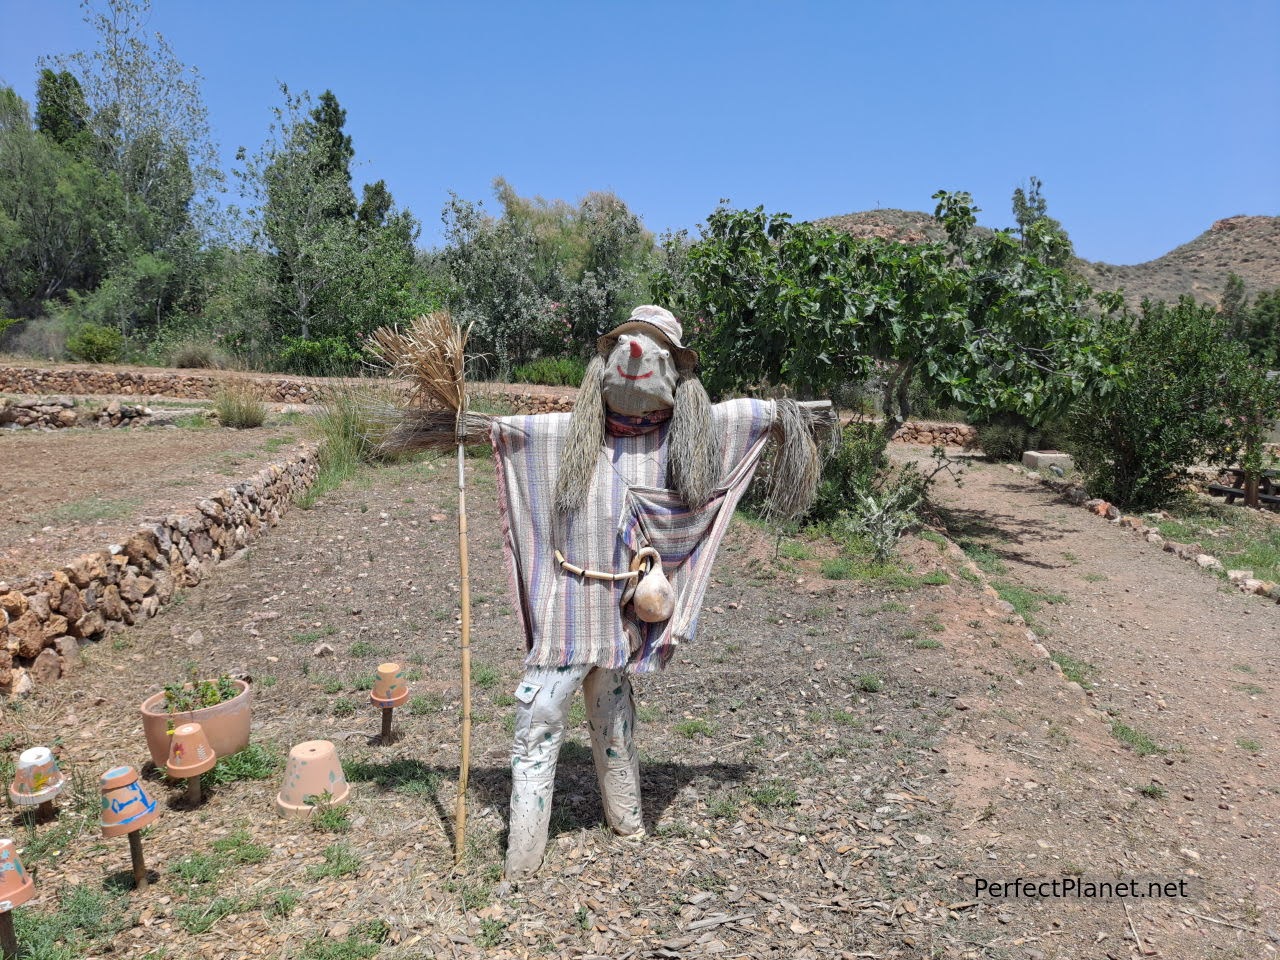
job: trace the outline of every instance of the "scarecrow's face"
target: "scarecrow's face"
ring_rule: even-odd
[[[675,360],[670,351],[663,343],[643,333],[622,334],[607,357],[602,388],[602,395],[606,406],[613,412],[629,416],[634,416],[673,407],[677,375]]]

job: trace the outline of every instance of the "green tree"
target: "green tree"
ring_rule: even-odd
[[[239,156],[244,165],[239,174],[256,203],[250,214],[255,220],[256,241],[267,252],[274,271],[268,282],[242,285],[269,300],[273,337],[286,347],[283,359],[313,369],[324,366],[326,353],[333,356],[335,368],[358,362],[360,342],[377,326],[402,320],[438,304],[416,263],[414,244],[420,228],[410,212],[397,210],[391,194],[383,180],[363,188],[364,202],[357,208],[351,188],[349,164],[355,153],[351,140],[344,132],[345,113],[329,91],[314,108],[308,94],[294,95],[282,84],[284,106],[276,108],[266,144],[252,158],[241,149]],[[248,257],[243,262],[256,271],[262,262]]]
[[[29,317],[41,314],[47,301],[67,296],[70,291],[92,289],[100,283],[107,268],[110,232],[124,202],[116,181],[102,174],[93,164],[76,157],[34,129],[27,104],[10,88],[0,88],[0,302],[5,315]]]
[[[1036,419],[1061,408],[1089,377],[1091,324],[1086,309],[1088,291],[1037,258],[1006,231],[984,238],[971,234],[977,210],[967,194],[939,192],[937,214],[947,229],[949,242],[908,245],[875,238],[855,238],[841,232],[751,210],[718,209],[709,216],[702,239],[687,248],[687,264],[674,272],[669,264],[654,277],[653,291],[699,328],[705,383],[716,392],[788,384],[802,395],[834,395],[846,384],[875,373],[881,377],[886,436],[909,416],[913,382],[950,403],[972,410],[1009,410]]]
[[[491,354],[494,367],[505,376],[515,367],[539,356],[585,354],[599,331],[620,322],[645,294],[645,282],[655,259],[653,239],[623,201],[608,192],[591,192],[577,203],[521,197],[507,181],[497,177],[493,187],[503,212],[497,217],[486,215],[482,205],[453,196],[445,211],[447,245],[439,259],[448,280],[453,311],[474,324],[473,336],[480,349]]]
[[[92,146],[92,139],[89,133],[90,112],[81,85],[71,72],[64,70],[56,72],[46,67],[41,70],[37,85],[37,103],[35,121],[37,130],[56,144],[77,156],[84,156]]]
[[[1027,190],[1021,187],[1015,188],[1012,198],[1013,212],[1024,251],[1031,252],[1048,265],[1059,268],[1067,267],[1074,255],[1073,247],[1066,231],[1058,220],[1049,216],[1047,212],[1047,202],[1042,193],[1043,182],[1034,176],[1030,176]]]
[[[117,185],[123,203],[104,239],[111,289],[83,291],[75,307],[87,320],[112,317],[122,331],[151,328],[168,310],[199,308],[191,299],[198,288],[204,248],[220,228],[215,197],[223,181],[199,89],[200,75],[180,62],[163,36],[147,30],[150,0],[82,0],[86,21],[97,31],[97,46],[92,50],[41,60],[48,107],[40,116],[61,137],[81,109],[75,87],[82,93],[91,159],[105,177]]]

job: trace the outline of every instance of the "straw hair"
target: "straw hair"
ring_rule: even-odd
[[[669,484],[680,493],[681,497],[690,508],[697,509],[705,505],[719,482],[721,453],[719,435],[714,428],[712,408],[709,398],[698,379],[688,375],[678,381],[675,396],[675,404],[669,436]]]
[[[815,434],[824,431],[829,437],[832,431],[825,415],[816,415],[792,399],[778,399],[777,403],[777,418],[773,433],[774,449],[767,465],[767,482],[764,510],[766,517],[772,520],[790,520],[808,512],[816,496],[825,451],[819,447]]]
[[[600,452],[605,440],[605,426],[606,418],[602,390],[605,368],[605,359],[598,354],[590,361],[579,390],[570,421],[568,435],[557,473],[554,499],[556,510],[561,513],[569,513],[579,508],[585,503],[594,475]]]

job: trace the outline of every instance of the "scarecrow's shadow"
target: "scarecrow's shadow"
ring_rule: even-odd
[[[589,747],[566,738],[559,755],[549,836],[599,827],[605,823],[595,771]],[[380,762],[358,762],[345,765],[349,780],[404,794],[420,796],[430,804],[447,836],[453,832],[454,811],[439,800],[438,788],[442,781],[457,779],[457,768],[430,765],[414,759],[401,758]],[[646,830],[652,832],[681,791],[697,780],[729,785],[743,781],[754,769],[751,765],[726,763],[688,764],[669,762],[641,763],[641,796]],[[492,805],[506,821],[511,789],[510,766],[506,765],[473,765],[468,776],[470,788],[484,806]],[[505,829],[502,840],[505,847]]]
[[[563,744],[558,758],[549,837],[585,829],[593,829],[606,824],[590,747],[567,738]],[[754,769],[751,765],[724,763],[689,764],[666,761],[642,763],[640,767],[640,790],[646,831],[653,832],[678,795],[691,783],[703,781],[734,785],[744,780]],[[485,802],[500,810],[505,822],[509,806],[511,778],[509,765],[473,768],[470,783],[483,797]]]

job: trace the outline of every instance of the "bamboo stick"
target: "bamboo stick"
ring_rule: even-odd
[[[461,656],[462,724],[460,769],[455,814],[456,822],[454,860],[455,866],[460,863],[465,851],[466,795],[469,772],[471,728],[470,650],[469,646],[470,624],[469,567],[467,531],[467,517],[465,499],[465,447],[460,441],[457,448],[459,501],[458,505],[459,553],[461,577]],[[462,423],[462,410],[458,420]]]
[[[380,741],[380,745],[386,745],[391,743],[393,738],[392,727],[392,719],[393,709],[388,707],[382,709]]]
[[[148,883],[147,870],[144,858],[140,834],[137,830],[128,834],[133,875],[135,883],[135,890],[144,891],[148,889]]]

